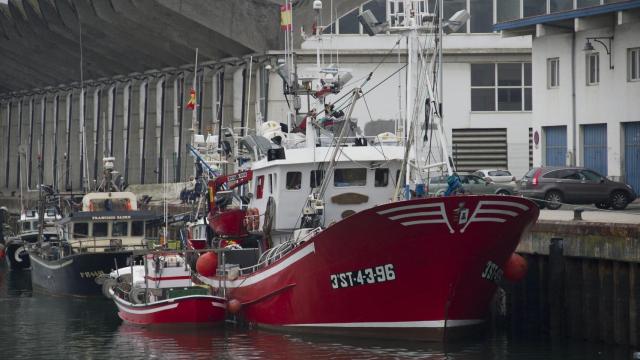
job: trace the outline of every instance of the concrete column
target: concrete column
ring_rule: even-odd
[[[164,130],[165,104],[166,77],[161,77],[156,84],[156,97],[155,110],[156,114],[155,133],[155,138],[156,142],[155,144],[157,155],[157,162],[156,167],[157,171],[156,182],[161,184],[164,180],[165,163],[164,148]]]
[[[52,182],[55,189],[59,189],[60,182],[59,181],[59,159],[58,159],[60,152],[58,149],[59,143],[58,139],[59,135],[58,127],[59,117],[59,107],[60,103],[58,94],[55,94],[52,101],[52,131],[53,139],[52,137],[53,146],[52,144],[53,154],[52,177]]]
[[[43,164],[43,176],[42,178],[45,184],[52,184],[52,152],[49,146],[52,142],[47,140],[48,136],[47,132],[47,124],[48,114],[47,99],[46,95],[42,95],[40,102],[40,143],[37,149],[38,156],[42,158]],[[36,179],[36,184],[39,178],[37,163],[37,156],[36,159],[36,165],[35,169]]]
[[[34,138],[35,124],[35,113],[34,98],[30,97],[28,105],[28,117],[29,121],[28,140],[26,144],[28,148],[27,157],[25,163],[27,167],[26,170],[26,174],[27,178],[26,187],[30,189],[33,188],[32,170],[35,168],[37,169],[37,165],[38,164],[34,165],[33,158]]]
[[[6,163],[6,151],[7,149],[5,145],[7,143],[9,134],[8,127],[8,123],[5,110],[5,104],[0,101],[0,130],[2,133],[2,137],[0,137],[0,166],[4,167]],[[0,189],[4,184],[4,176],[1,181],[3,185],[0,185]]]
[[[71,135],[72,121],[73,99],[73,95],[70,90],[65,96],[65,121],[64,154],[64,185],[65,190],[72,190],[71,165]]]
[[[184,113],[183,115],[184,93],[184,75],[179,75],[174,82],[174,127],[173,131],[174,139],[174,158],[176,159],[173,180],[175,182],[181,181],[182,153],[182,132]]]
[[[10,100],[6,105],[5,112],[4,110],[7,125],[6,132],[5,130],[6,137],[5,166],[5,176],[4,180],[6,188],[10,188],[10,177],[11,163],[12,149],[11,145],[12,123],[12,103]]]
[[[116,170],[124,176],[125,168],[125,140],[124,133],[126,116],[125,109],[126,100],[125,97],[125,84],[116,83],[113,87],[113,103],[111,107],[113,122],[111,144],[111,154],[116,160],[115,166]]]
[[[123,170],[124,177],[127,183],[129,183],[130,148],[131,111],[132,105],[132,84],[133,83],[129,82],[124,85],[123,92],[123,128],[122,130],[123,138]]]
[[[106,145],[107,153],[110,157],[114,157],[114,129],[116,118],[116,101],[117,89],[116,85],[111,85],[107,92],[107,119],[108,125],[106,141],[107,141]]]
[[[144,136],[145,177],[145,183],[157,183],[158,175],[158,160],[159,156],[157,144],[158,134],[157,136],[158,98],[158,85],[162,80],[148,79],[146,87],[145,117]]]
[[[87,153],[87,146],[86,142],[87,136],[86,111],[86,91],[84,88],[80,90],[78,111],[79,121],[79,129],[78,133],[79,145],[79,181],[78,188],[88,190],[86,183],[89,176],[87,169],[88,167],[87,160],[88,162]]]
[[[22,169],[23,171],[23,165],[26,155],[23,138],[23,99],[21,98],[18,102],[18,115],[17,113],[18,121],[18,155],[16,173],[16,188],[23,189],[22,179],[23,181]]]
[[[91,141],[92,148],[91,167],[92,179],[99,185],[101,178],[102,159],[105,151],[103,138],[105,133],[104,129],[105,125],[102,106],[102,88],[99,87],[93,90],[93,109],[92,114],[93,118],[92,135],[92,143]]]
[[[232,90],[233,98],[232,106],[233,116],[233,122],[231,125],[231,129],[236,129],[240,127],[242,122],[242,117],[244,113],[243,105],[244,87],[244,68],[239,68],[241,69],[236,69],[233,73],[233,80],[232,87],[228,90]]]
[[[141,137],[140,133],[141,121],[141,103],[144,99],[141,98],[141,88],[140,84],[132,83],[130,100],[131,102],[130,110],[129,133],[129,170],[129,183],[134,184],[140,183],[141,175],[141,154],[140,150],[141,144]]]
[[[145,184],[146,166],[146,149],[147,143],[146,139],[147,135],[147,122],[148,116],[147,112],[148,108],[148,81],[144,80],[139,87],[139,157],[139,169],[140,175],[139,180],[141,184]]]
[[[163,170],[162,177],[163,181],[168,182],[174,181],[176,160],[174,156],[176,147],[174,133],[175,111],[176,113],[175,88],[176,82],[174,78],[168,76],[164,78],[162,108],[163,108],[162,131],[162,137],[161,139],[163,159]]]

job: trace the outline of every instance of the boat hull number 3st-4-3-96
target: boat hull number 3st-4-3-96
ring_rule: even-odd
[[[333,289],[344,288],[362,285],[380,283],[388,281],[392,281],[396,279],[396,276],[393,264],[382,265],[343,273],[331,274],[330,277],[331,285]]]

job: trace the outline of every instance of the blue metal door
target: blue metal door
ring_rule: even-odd
[[[624,134],[625,142],[624,147],[625,161],[624,178],[626,183],[632,186],[637,193],[640,193],[640,122],[632,122],[628,123],[624,123]]]
[[[583,125],[583,161],[584,167],[591,169],[599,173],[600,175],[607,176],[607,128],[606,124],[595,124],[591,125]]]
[[[545,142],[545,166],[564,166],[566,163],[567,141],[567,130],[566,126],[552,126],[548,127],[543,127]]]

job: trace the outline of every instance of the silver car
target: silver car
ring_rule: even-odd
[[[465,193],[474,194],[488,194],[511,195],[516,194],[515,187],[507,183],[499,183],[489,182],[475,175],[467,173],[458,173],[463,188]],[[447,182],[448,176],[437,176],[429,178],[428,194],[439,196],[444,194],[448,188],[448,184]]]

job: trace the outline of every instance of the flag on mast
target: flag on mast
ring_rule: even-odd
[[[196,106],[196,94],[195,89],[192,88],[190,91],[190,97],[188,102],[186,106],[186,108],[190,110],[194,110]]]
[[[286,3],[288,4],[282,5],[280,7],[281,22],[280,24],[281,26],[281,30],[286,31],[291,31],[292,29],[292,8],[290,3]]]

